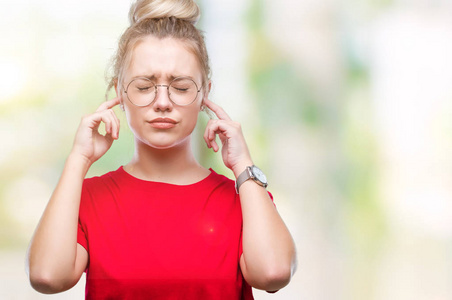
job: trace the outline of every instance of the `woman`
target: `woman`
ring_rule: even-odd
[[[133,3],[129,15],[132,24],[121,37],[114,63],[114,72],[109,87],[115,87],[117,97],[104,103],[92,114],[83,117],[77,132],[72,150],[67,159],[62,175],[38,225],[29,247],[27,265],[31,285],[38,291],[44,293],[58,293],[69,289],[77,283],[84,271],[87,275],[86,299],[253,299],[251,287],[275,292],[288,284],[295,270],[295,249],[293,240],[266,190],[266,180],[261,171],[254,166],[239,124],[232,121],[222,108],[208,100],[210,86],[208,58],[202,34],[194,26],[199,17],[199,9],[192,0],[157,1],[147,0]],[[119,136],[119,121],[112,109],[117,104],[124,112],[135,139],[135,153],[130,163],[102,176],[84,179],[89,167],[105,153]],[[219,119],[209,121],[204,136],[207,146],[217,152],[220,148],[216,141],[217,134],[222,142],[221,154],[225,165],[235,173],[236,183],[210,169],[203,168],[195,159],[191,150],[191,134],[196,124],[199,112],[207,108],[214,112]],[[97,129],[101,123],[105,123],[106,135],[100,135]]]

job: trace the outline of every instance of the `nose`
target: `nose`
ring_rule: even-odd
[[[154,110],[159,111],[171,111],[173,107],[173,103],[171,101],[169,97],[169,92],[168,85],[155,85],[156,93],[153,105]]]

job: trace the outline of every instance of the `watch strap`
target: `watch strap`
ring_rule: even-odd
[[[237,194],[239,193],[239,189],[242,184],[246,181],[250,179],[251,179],[256,183],[261,186],[265,188],[268,186],[268,181],[267,183],[266,177],[258,167],[254,165],[246,167],[246,168],[237,178],[235,188],[236,186],[236,190]]]
[[[246,181],[252,177],[251,167],[246,167],[246,168],[237,178],[235,188],[236,188],[236,192],[238,195],[239,191],[239,187]]]

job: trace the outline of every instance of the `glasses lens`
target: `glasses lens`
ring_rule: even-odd
[[[190,104],[194,102],[197,96],[198,90],[196,83],[192,80],[188,78],[177,78],[172,81],[169,87],[169,92],[170,98],[175,104],[180,105],[186,105]]]
[[[153,82],[148,79],[144,78],[137,78],[130,82],[127,88],[127,94],[130,101],[134,104],[138,106],[145,106],[150,104],[154,100],[155,96],[155,86]]]

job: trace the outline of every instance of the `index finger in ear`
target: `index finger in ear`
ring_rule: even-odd
[[[105,110],[112,108],[120,103],[121,96],[118,96],[101,104],[96,111],[97,112]]]
[[[211,101],[207,99],[205,101],[205,105],[211,110],[215,113],[220,120],[226,120],[230,121],[231,119],[227,113],[218,105]]]

